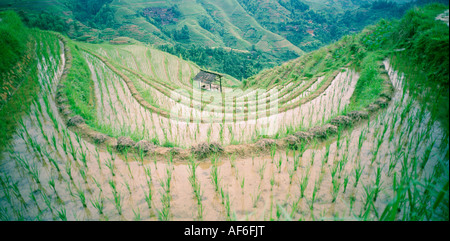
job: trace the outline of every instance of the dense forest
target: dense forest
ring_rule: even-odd
[[[182,3],[175,3],[169,7],[148,7],[140,9],[135,15],[125,15],[125,19],[117,19],[117,9],[112,0],[98,0],[86,1],[66,0],[65,5],[73,14],[73,19],[68,21],[66,17],[46,10],[36,11],[29,11],[19,10],[18,12],[26,26],[59,32],[77,40],[98,43],[106,41],[111,41],[119,37],[129,37],[145,43],[151,44],[165,51],[192,61],[205,68],[226,73],[238,79],[245,79],[257,73],[266,68],[272,67],[286,61],[299,57],[299,53],[289,50],[278,50],[274,49],[262,50],[254,44],[249,47],[237,49],[242,51],[229,51],[222,47],[212,47],[204,44],[199,40],[197,35],[200,30],[228,39],[230,33],[214,14],[214,9],[205,4],[208,15],[196,17],[197,26],[182,23],[188,18],[180,7]],[[447,2],[440,0],[421,0],[405,3],[384,0],[368,1],[351,1],[351,5],[338,11],[331,11],[327,9],[315,9],[303,1],[299,0],[277,0],[266,6],[260,1],[238,0],[239,5],[266,29],[283,37],[305,52],[309,52],[336,41],[346,35],[355,33],[362,30],[367,25],[374,24],[381,19],[399,18],[411,7],[431,2]],[[131,19],[141,17],[155,28],[150,34],[139,26],[133,25]],[[272,19],[273,11],[280,14],[279,18]],[[249,28],[247,33],[253,33],[255,28]],[[155,43],[155,38],[159,39],[159,43]],[[200,3],[206,4],[205,0]]]
[[[239,79],[245,79],[258,73],[261,69],[273,67],[277,63],[270,62],[270,56],[268,56],[264,53],[260,51],[245,52],[241,52],[219,48],[208,48],[196,45],[192,45],[191,47],[187,48],[181,45],[171,46],[166,45],[159,47],[162,50],[181,57],[188,60],[192,61],[202,67],[212,69],[219,72],[226,73]]]

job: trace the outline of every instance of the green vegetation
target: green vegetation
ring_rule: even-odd
[[[5,73],[11,69],[21,58],[25,54],[29,37],[29,33],[16,13],[12,11],[6,11],[0,13],[0,37],[0,73]],[[2,78],[1,86],[3,86],[4,79]]]
[[[352,97],[351,101],[351,105],[349,106],[349,110],[359,110],[371,104],[374,100],[378,98],[380,93],[383,91],[384,83],[384,79],[380,77],[380,72],[379,63],[383,60],[383,56],[376,52],[371,52],[362,60],[361,65],[361,70],[360,77],[356,86],[355,91]]]
[[[94,106],[95,102],[93,92],[93,83],[91,78],[91,74],[87,64],[83,57],[81,52],[78,48],[78,46],[72,42],[69,42],[69,45],[71,52],[73,60],[72,61],[72,66],[68,74],[67,79],[63,84],[65,93],[69,101],[72,111],[78,115],[81,115],[88,123],[92,123],[95,119],[95,110]]]
[[[234,100],[230,106],[243,105],[242,109],[217,111],[219,118],[225,113],[233,119],[247,113],[261,113],[268,110],[250,110],[256,101],[268,102],[273,92],[277,94],[281,119],[276,125],[280,130],[273,136],[261,136],[251,125],[249,120],[211,123],[187,122],[167,118],[161,113],[184,100],[182,111],[190,115],[210,104],[210,99],[197,98],[191,79],[198,71],[198,66],[139,43],[115,45],[59,41],[59,36],[47,31],[23,29],[29,31],[31,43],[16,64],[29,52],[31,67],[17,90],[0,111],[0,163],[0,220],[237,220],[448,220],[448,162],[449,154],[447,126],[436,124],[436,120],[449,121],[447,116],[438,117],[444,107],[436,105],[448,95],[448,55],[438,51],[448,51],[448,26],[434,18],[448,7],[434,4],[423,8],[411,10],[401,21],[382,21],[359,34],[343,37],[340,41],[247,79],[242,97],[263,86],[265,94],[256,100]],[[95,144],[84,139],[84,127],[76,130],[61,122],[58,113],[67,103],[72,109],[71,115],[83,115],[90,127],[107,135],[132,137],[120,139],[115,146],[109,138],[94,133]],[[386,111],[378,111],[369,116],[355,111],[355,118],[344,116],[335,117],[351,110],[361,110],[381,95],[387,76],[398,84]],[[224,5],[235,1],[223,1],[215,7],[204,1],[191,2],[191,11],[200,3],[214,11],[218,6],[229,16],[234,16]],[[391,71],[389,77],[380,65],[386,59],[405,79],[395,79]],[[307,6],[298,1],[282,1],[285,8],[295,7],[307,11]],[[70,48],[69,65],[64,66],[62,56],[63,47]],[[204,162],[194,155],[196,149],[210,154]],[[94,5],[83,10],[88,14],[102,11],[103,7]],[[181,19],[180,26],[188,26],[189,32],[195,29],[187,19]],[[203,29],[215,26],[213,21],[202,19]],[[347,128],[358,119],[367,117],[369,121]],[[183,16],[184,9],[175,9],[168,14]],[[167,25],[164,18],[154,19],[154,24]],[[233,99],[213,92],[212,98]],[[174,97],[167,94],[176,89],[183,91]],[[232,23],[243,27],[236,16]],[[61,83],[60,75],[64,73],[68,77]],[[91,6],[83,0],[79,7]],[[190,149],[175,148],[175,146],[194,147]],[[333,123],[321,129],[328,122]]]
[[[52,47],[54,52],[55,42],[55,36],[45,35],[38,31],[31,30],[25,27],[16,13],[11,11],[6,12],[0,12],[0,30],[1,34],[0,41],[1,45],[0,58],[0,64],[1,68],[0,75],[0,131],[0,151],[4,150],[11,137],[14,133],[23,115],[29,112],[32,104],[36,99],[41,89],[38,79],[38,70],[37,65],[38,61],[35,57],[36,54],[43,54],[47,62],[49,59],[49,52],[40,52],[44,49],[34,44],[36,40]]]
[[[407,12],[403,19],[396,21],[383,21],[370,31],[363,42],[370,50],[374,50],[387,52],[391,55],[395,68],[405,74],[408,90],[430,110],[434,119],[438,119],[443,125],[448,135],[449,117],[449,54],[449,28],[444,22],[435,20],[436,16],[448,9],[448,6],[440,4],[431,4],[421,8],[415,8]]]
[[[107,41],[114,43],[120,43],[119,37],[129,37],[145,43],[149,43],[173,54],[195,62],[202,67],[216,71],[226,73],[238,79],[245,79],[261,71],[297,57],[306,52],[312,51],[338,40],[343,36],[357,32],[381,19],[399,18],[405,11],[413,6],[422,4],[428,1],[417,1],[413,3],[397,3],[390,1],[359,2],[355,1],[348,3],[318,1],[306,2],[297,0],[253,1],[243,0],[218,2],[209,0],[195,2],[174,0],[148,3],[134,0],[117,1],[107,0],[82,1],[74,0],[58,0],[51,4],[46,1],[34,1],[32,5],[21,2],[5,1],[0,7],[19,5],[20,15],[27,26],[64,33],[73,39],[96,43]]]
[[[192,45],[188,47],[184,47],[183,45],[178,45],[172,46],[164,45],[158,48],[164,51],[191,61],[206,69],[210,69],[222,73],[228,74],[240,80],[253,76],[263,69],[271,68],[278,64],[281,64],[281,60],[275,60],[269,55],[261,51],[257,51],[257,50],[249,52],[248,51],[230,50],[222,48],[214,48]]]
[[[47,11],[35,12],[30,12],[21,10],[17,12],[26,26],[30,28],[38,28],[42,30],[48,30],[58,32],[66,35],[69,29],[69,25],[59,16],[54,14]]]
[[[411,7],[415,3],[407,3],[399,4],[392,1],[346,1],[345,4],[340,1],[310,1],[288,0],[277,0],[268,2],[260,0],[253,1],[247,0],[238,0],[245,9],[252,14],[254,18],[270,31],[280,34],[295,45],[308,52],[315,50],[339,40],[346,35],[361,31],[368,25],[373,24],[383,18],[399,18],[404,14],[405,10]],[[273,15],[275,12],[281,16],[274,18]]]

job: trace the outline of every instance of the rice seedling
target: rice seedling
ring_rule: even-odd
[[[53,176],[51,176],[49,181],[48,182],[49,186],[53,189],[53,191],[57,194],[55,183],[55,180]]]
[[[210,126],[207,131],[207,143],[210,143],[210,141],[212,129]]]
[[[332,179],[335,179],[336,176],[337,178],[336,174],[338,170],[339,166],[339,163],[337,163],[333,165],[330,167],[330,172]]]
[[[258,170],[259,177],[261,178],[261,181],[264,177],[264,173],[266,169],[267,161],[264,161],[263,165],[262,163]]]
[[[376,159],[378,155],[378,153],[382,143],[382,140],[378,139],[376,142],[378,143],[375,146],[374,150],[372,152],[373,154],[371,160],[371,165],[373,165],[373,164]]]
[[[80,167],[79,172],[82,178],[86,184],[88,183],[87,180],[87,176],[86,172],[82,167],[81,169]]]
[[[126,163],[129,174],[129,176],[132,178],[130,179],[134,179],[134,177],[133,173],[131,169],[130,163],[128,161],[124,162]]]
[[[395,132],[395,128],[398,118],[398,114],[395,114],[392,120],[390,130],[391,128],[391,131],[389,137],[389,143],[392,142],[392,141],[394,137]]]
[[[332,182],[332,202],[333,204],[336,200],[339,193],[340,188],[342,184],[341,183],[339,180],[340,179],[334,179],[333,177]]]
[[[278,171],[278,173],[281,173],[281,168],[283,160],[282,156],[280,156],[278,162],[276,164]]]
[[[73,160],[77,161],[77,153],[78,151],[73,144],[71,139],[70,136],[68,136],[70,148],[70,153],[72,156]]]
[[[29,173],[34,181],[38,184],[40,184],[40,170],[36,163],[33,163],[30,167]]]
[[[424,152],[424,153],[421,159],[422,159],[421,163],[420,164],[420,168],[423,169],[424,169],[428,162],[430,158],[432,150],[435,144],[436,140],[433,140],[432,143],[430,143]]]
[[[324,164],[328,163],[330,151],[331,145],[331,143],[328,143],[326,146],[325,153],[322,160],[323,164]]]
[[[161,201],[163,202],[163,206],[161,210],[157,210],[158,214],[158,220],[163,221],[169,221],[170,217],[170,209],[166,204],[165,206],[166,200],[165,202],[163,198]]]
[[[273,187],[275,183],[275,176],[273,173],[272,176],[270,180],[271,192],[273,189]]]
[[[18,182],[16,182],[11,185],[12,192],[16,198],[20,203],[22,207],[26,209],[27,207],[27,205],[20,191],[18,186]]]
[[[275,156],[277,149],[277,147],[275,143],[271,145],[270,149],[270,153],[272,161],[273,164],[274,162]]]
[[[414,102],[413,99],[410,99],[407,104],[405,108],[403,110],[400,115],[400,125],[402,125],[405,120],[408,113],[410,113],[412,106]]]
[[[366,133],[365,131],[361,131],[358,141],[358,155],[359,155],[363,144],[366,138]]]
[[[242,177],[240,184],[242,190],[242,194],[244,194],[245,181],[245,177]]]
[[[67,141],[65,137],[64,138],[65,134],[63,134],[62,142],[61,143],[61,147],[62,147],[64,152],[66,155],[67,157],[68,153],[68,150]]]
[[[54,148],[55,152],[56,151],[58,150],[57,145],[57,141],[55,136],[53,133],[52,138],[52,144]]]
[[[134,209],[133,207],[132,210],[134,214],[134,221],[139,221],[141,220],[141,216],[139,208],[138,207],[137,213]]]
[[[113,192],[114,202],[116,209],[117,210],[119,215],[122,215],[122,199],[123,199],[120,193],[118,192]]]
[[[171,203],[170,205],[171,200],[171,196],[170,192],[172,175],[172,167],[168,166],[166,170],[166,180],[161,182],[160,184],[163,192],[161,196],[161,202],[163,206],[162,210],[158,210],[158,218],[161,220],[169,220],[169,215],[170,209]]]
[[[109,159],[108,158],[105,162],[106,167],[108,167],[110,171],[112,176],[114,177],[115,175],[115,159],[113,158]]]
[[[216,164],[213,164],[210,172],[212,184],[214,185],[216,193],[217,191],[218,193],[220,184],[219,172],[218,168]]]
[[[204,211],[203,206],[201,202],[199,202],[198,207],[198,219],[199,221],[203,220],[203,213]]]
[[[0,220],[3,221],[8,221],[10,220],[8,216],[7,209],[6,207],[0,207]]]
[[[60,221],[67,221],[67,217],[66,210],[64,207],[60,210],[57,210],[58,217],[62,220]]]
[[[228,192],[227,192],[225,196],[225,208],[227,216],[227,221],[231,221],[236,220],[235,215],[236,214],[232,213],[231,208],[231,204]]]
[[[116,185],[114,181],[112,180],[110,180],[109,183],[110,187],[111,187],[114,200],[114,204],[119,215],[122,215],[122,200],[123,198],[116,188]]]
[[[101,192],[98,197],[99,198],[94,198],[90,200],[92,206],[97,210],[99,215],[103,215],[104,205],[104,200],[101,194]]]
[[[69,177],[69,179],[73,181],[72,171],[71,164],[72,166],[71,162],[67,162],[66,166],[65,170],[66,168],[66,172]]]
[[[357,164],[356,168],[354,169],[355,179],[354,188],[356,188],[363,172],[365,167],[361,167],[361,162],[360,160]]]
[[[41,196],[44,201],[44,202],[49,210],[53,213],[53,209],[52,204],[50,199],[44,192],[40,191]]]
[[[56,160],[51,157],[49,153],[48,155],[48,152],[44,150],[45,154],[47,157],[47,158],[52,165],[53,163],[53,165],[56,169],[59,174],[61,172],[60,169],[60,168]]]
[[[252,198],[253,208],[256,208],[259,201],[261,197],[262,192],[260,188],[261,187],[259,183],[259,185],[255,196],[252,195]]]
[[[83,189],[81,188],[77,188],[77,196],[79,197],[80,201],[84,208],[88,207],[87,206],[86,201],[86,197]]]
[[[85,168],[89,167],[87,165],[87,153],[83,151],[82,147],[80,150],[81,156],[81,160]]]
[[[392,173],[394,170],[397,164],[399,157],[403,154],[401,153],[397,156],[391,152],[389,161],[388,166],[388,170],[387,175],[390,176],[392,175]]]
[[[190,175],[189,180],[192,186],[194,194],[197,200],[198,210],[198,218],[201,220],[203,216],[203,209],[202,200],[203,196],[201,190],[200,184],[199,184],[196,173],[196,170],[199,164],[195,162],[194,158],[192,157],[191,156],[189,163],[189,167]]]
[[[6,181],[2,179],[0,175],[0,185],[2,186],[2,190],[4,194],[4,197],[7,199],[9,204],[11,204],[11,197],[9,185],[9,177],[7,176],[5,176]]]
[[[337,149],[340,149],[341,145],[341,141],[342,135],[343,127],[339,127],[338,129],[337,136],[336,145],[337,143]]]
[[[144,194],[145,200],[149,209],[152,209],[152,200],[153,196],[152,191],[151,184],[148,180],[147,182],[148,187],[148,191],[147,193],[144,189]]]
[[[289,179],[289,184],[291,185],[293,180],[294,174],[297,172],[293,169],[288,169]]]
[[[373,193],[374,191],[373,198],[374,202],[377,200],[378,194],[381,189],[382,182],[381,181],[381,167],[377,167],[376,178],[374,186],[374,190]]]
[[[311,165],[308,165],[306,168],[304,175],[303,175],[299,186],[300,188],[300,198],[301,200],[304,196],[305,198],[305,192],[309,183],[309,179],[310,175]]]

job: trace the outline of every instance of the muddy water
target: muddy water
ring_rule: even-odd
[[[365,200],[365,187],[371,187],[375,182],[378,170],[381,177],[381,190],[374,204],[379,214],[394,197],[392,189],[394,172],[400,177],[403,160],[397,156],[402,151],[409,153],[406,159],[410,166],[415,157],[423,157],[426,149],[431,146],[431,156],[424,169],[418,169],[416,180],[422,182],[432,176],[438,162],[448,163],[444,156],[448,151],[448,137],[442,138],[440,124],[431,122],[429,112],[421,110],[419,105],[409,97],[408,92],[403,89],[402,78],[385,62],[391,80],[396,88],[395,96],[387,109],[372,117],[369,122],[365,122],[344,133],[340,137],[323,142],[312,143],[300,158],[298,152],[278,150],[274,157],[265,154],[244,158],[237,156],[221,157],[214,166],[210,159],[200,161],[196,171],[197,182],[201,190],[202,220],[209,220],[255,220],[288,219],[317,220],[339,218],[352,219],[364,212]],[[137,156],[125,156],[97,148],[67,129],[59,117],[55,103],[55,91],[64,63],[64,56],[54,56],[53,60],[40,59],[40,84],[50,83],[52,91],[45,90],[39,98],[37,105],[32,107],[29,115],[23,116],[24,128],[20,127],[1,159],[1,177],[4,184],[0,188],[0,218],[7,220],[58,220],[64,216],[69,220],[135,220],[158,220],[158,213],[163,210],[164,184],[171,177],[169,193],[170,199],[169,220],[199,220],[199,206],[189,180],[191,174],[188,164],[165,161],[156,161],[150,156],[141,161]],[[159,130],[168,126],[156,115],[147,115],[145,110],[139,110],[125,89],[120,89],[120,80],[97,63],[88,65],[97,72],[96,96],[103,96],[103,101],[98,100],[106,116],[115,110],[108,109],[108,103],[120,103],[115,106],[125,117],[102,121],[108,124],[127,122],[140,126],[145,122],[154,123]],[[331,105],[342,92],[350,97],[354,78],[341,78],[342,82],[336,80],[326,94],[330,99],[316,100],[323,105]],[[331,174],[338,162],[342,162],[342,169],[337,171],[334,180],[342,185],[333,201],[333,179]],[[183,141],[193,139],[199,128],[193,123],[188,133],[181,131],[176,134],[187,137]],[[212,171],[218,169],[219,191],[214,187]],[[354,173],[359,166],[364,169],[356,187]],[[244,125],[231,125],[237,134],[249,126]],[[323,111],[306,108],[306,112],[313,116],[312,120],[321,119],[312,113]],[[103,203],[102,215],[94,206],[95,202]],[[358,143],[362,132],[366,134],[360,148]],[[56,115],[57,127],[47,113]],[[126,116],[127,113],[139,113],[140,118]],[[26,160],[31,167],[29,171],[20,160]],[[45,104],[44,95],[49,97],[49,111]],[[304,197],[301,197],[301,184],[305,182]],[[279,216],[282,208],[290,217]],[[151,189],[150,209],[146,200]],[[32,173],[38,173],[39,184],[33,177]],[[409,105],[410,109],[404,116],[400,115]],[[380,139],[381,143],[377,154],[374,153]],[[54,190],[49,183],[52,179],[56,185]],[[348,183],[344,193],[344,184],[347,177]],[[395,164],[389,173],[390,162]],[[373,211],[369,216],[375,218]],[[339,107],[335,105],[330,111]]]

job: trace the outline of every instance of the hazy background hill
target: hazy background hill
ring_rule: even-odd
[[[386,1],[362,0],[219,0],[168,0],[164,1],[136,0],[0,0],[0,9],[13,9],[19,12],[27,26],[61,32],[74,39],[93,43],[107,41],[114,44],[126,43],[133,39],[150,44],[171,53],[193,61],[205,68],[229,74],[239,79],[247,78],[266,68],[272,67],[338,40],[343,36],[360,31],[367,25],[376,23],[381,18],[400,18],[406,10],[414,5],[430,1],[423,0],[412,3],[408,0]]]

